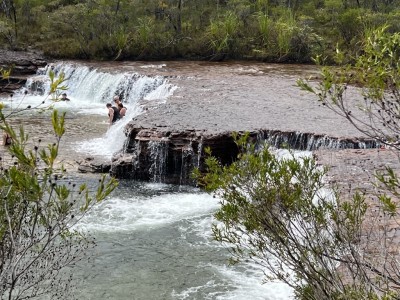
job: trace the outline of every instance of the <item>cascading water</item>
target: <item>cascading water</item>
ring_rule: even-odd
[[[186,147],[182,148],[181,167],[180,182],[181,186],[183,184],[188,184],[188,178],[190,178],[190,173],[191,173],[193,169],[197,164],[196,158],[198,158],[198,155],[196,155],[195,156],[193,148],[192,143],[191,141]]]
[[[202,137],[201,137],[198,145],[197,154],[197,168],[200,168],[201,159],[203,150],[203,142],[204,138]]]
[[[126,116],[108,129],[102,137],[77,143],[76,147],[78,151],[89,154],[109,158],[116,152],[122,150],[126,138],[123,128],[133,118],[142,112],[140,101],[149,101],[164,102],[174,91],[176,87],[172,85],[162,76],[156,76],[152,77],[139,74],[135,72],[106,72],[99,69],[83,65],[78,65],[71,63],[58,63],[39,70],[37,75],[28,79],[26,87],[17,94],[13,101],[17,102],[19,98],[24,98],[24,104],[34,106],[42,102],[50,90],[50,71],[54,72],[56,79],[64,73],[66,90],[71,101],[66,102],[62,101],[55,103],[47,97],[44,104],[53,104],[57,109],[64,110],[74,114],[91,114],[104,116],[104,122],[107,122],[107,112],[105,104],[112,101],[114,95],[119,95],[127,109]],[[28,96],[25,95],[28,90]]]
[[[166,162],[168,155],[168,143],[163,141],[158,142],[154,141],[149,141],[148,146],[150,153],[151,164],[149,173],[152,175],[152,182],[163,182],[166,175]]]
[[[293,298],[292,289],[279,282],[261,285],[263,272],[247,264],[227,267],[228,254],[221,245],[212,240],[211,225],[213,221],[212,215],[219,206],[218,200],[192,187],[179,186],[121,180],[120,185],[107,201],[100,203],[79,225],[80,230],[90,231],[96,238],[98,245],[89,255],[93,260],[88,263],[83,261],[73,269],[78,279],[79,299],[213,299],[258,299],[285,300]],[[106,157],[123,148],[125,137],[122,130],[126,122],[141,112],[139,101],[144,100],[162,102],[176,89],[162,76],[149,77],[133,72],[118,72],[69,63],[59,63],[41,70],[38,75],[29,79],[26,88],[29,93],[25,95],[23,90],[10,101],[12,105],[28,104],[52,103],[46,96],[49,88],[48,74],[51,67],[57,76],[62,72],[66,74],[70,102],[56,102],[56,107],[80,118],[87,115],[96,115],[103,128],[107,126],[106,103],[111,101],[114,94],[121,95],[124,103],[128,108],[127,116],[108,130],[101,131],[102,137],[93,140],[93,133],[87,141],[78,141],[74,148],[82,152]],[[185,173],[187,162],[198,168],[208,141],[202,137],[200,141],[194,142],[187,149],[183,148],[177,160],[181,166],[181,179]],[[278,145],[280,141],[302,145],[301,149],[314,149],[316,144],[336,146],[340,144],[319,143],[317,136],[312,142],[309,135],[297,133],[286,140],[280,132],[274,136],[265,132],[260,135],[259,140],[271,138],[271,144]],[[172,157],[167,156],[162,144],[154,142],[154,150],[156,163],[154,167],[155,180],[162,177],[165,169],[164,162]],[[139,141],[134,146],[133,156],[148,150]],[[99,124],[81,124],[89,130]],[[143,167],[138,160],[134,168],[139,169]],[[232,83],[230,91],[237,92]],[[112,65],[113,70],[119,70],[118,66]],[[165,65],[161,64],[156,67],[162,69]],[[256,81],[257,77],[252,77],[251,82]]]
[[[321,149],[331,149],[335,150],[342,149],[358,149],[379,148],[381,145],[376,141],[372,140],[360,141],[343,138],[344,139],[333,137],[316,135],[311,133],[293,132],[284,132],[268,131],[259,131],[256,136],[256,143],[260,143],[266,142],[275,148],[289,148],[295,150],[302,150],[311,151]]]

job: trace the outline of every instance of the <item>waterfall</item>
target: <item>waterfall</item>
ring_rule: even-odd
[[[148,144],[148,148],[150,152],[150,156],[151,164],[149,172],[152,177],[152,182],[163,182],[166,175],[166,169],[168,154],[168,142],[162,141],[150,141]]]
[[[105,116],[103,123],[107,123],[107,112],[105,104],[113,102],[113,96],[119,95],[127,111],[126,116],[108,129],[102,137],[78,143],[77,148],[80,152],[109,158],[116,152],[122,150],[126,139],[124,132],[125,125],[136,116],[142,113],[141,104],[149,102],[163,103],[177,89],[162,76],[146,76],[133,71],[120,72],[115,68],[106,71],[92,66],[67,62],[60,62],[38,70],[37,75],[28,79],[25,87],[19,93],[17,97],[24,98],[24,104],[31,105],[36,105],[42,102],[50,90],[50,71],[54,72],[56,79],[64,73],[65,79],[66,92],[71,101],[54,103],[51,99],[45,98],[47,103],[53,104],[58,109],[65,110],[70,113]]]
[[[197,168],[200,168],[202,155],[203,147],[203,142],[204,138],[202,135],[198,144],[197,151]]]
[[[167,83],[163,76],[157,76],[151,77],[140,74],[136,72],[105,72],[93,67],[68,63],[60,63],[53,65],[49,65],[42,69],[38,69],[38,75],[29,79],[26,87],[31,93],[42,94],[48,93],[50,86],[49,74],[52,69],[57,79],[63,72],[66,80],[65,84],[68,88],[67,92],[69,97],[76,98],[82,103],[97,103],[104,104],[111,101],[114,95],[119,95],[124,103],[135,103],[139,100],[144,99],[148,100],[159,99],[165,100],[175,88],[175,87]]]
[[[237,159],[237,145],[233,142],[233,138],[225,135],[208,137],[201,135],[193,136],[191,132],[190,134],[172,138],[169,136],[158,137],[155,139],[147,139],[135,141],[134,146],[127,149],[127,153],[133,153],[133,178],[143,180],[150,180],[154,182],[171,183],[182,185],[193,184],[191,176],[194,168],[198,168],[204,172],[204,148],[209,147],[214,156],[224,164],[229,163]],[[310,153],[315,150],[322,149],[330,149],[334,150],[343,149],[358,149],[375,148],[380,145],[372,140],[343,139],[306,133],[296,132],[282,132],[278,131],[258,130],[260,131],[250,133],[250,141],[255,144],[255,151],[261,151],[266,144],[275,149],[290,149],[303,154],[303,152]],[[281,151],[278,153],[285,153]]]
[[[198,158],[198,155],[194,155],[194,150],[192,145],[192,141],[190,141],[190,143],[184,147],[182,147],[181,165],[180,180],[179,178],[180,185],[186,184],[188,183],[190,179],[190,175],[196,165],[196,158]]]
[[[289,148],[295,150],[302,150],[311,151],[321,149],[359,149],[378,148],[380,147],[380,143],[372,139],[359,140],[348,138],[343,138],[331,137],[323,135],[318,135],[310,133],[294,132],[283,132],[277,131],[261,130],[255,134],[256,144],[265,142],[275,148]]]

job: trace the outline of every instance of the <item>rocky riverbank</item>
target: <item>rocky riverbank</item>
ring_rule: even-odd
[[[196,184],[189,178],[193,167],[203,168],[205,149],[210,148],[213,155],[218,157],[221,162],[228,164],[236,157],[238,150],[232,138],[232,132],[250,132],[251,139],[256,142],[265,141],[279,147],[288,146],[292,148],[313,151],[319,164],[330,167],[326,178],[328,183],[339,186],[340,195],[347,200],[357,189],[368,196],[369,210],[365,224],[379,226],[373,231],[380,234],[382,227],[399,245],[398,222],[394,217],[390,220],[380,218],[381,207],[376,199],[374,172],[385,170],[386,166],[392,167],[396,172],[400,172],[397,152],[383,149],[363,136],[342,118],[321,105],[310,95],[300,91],[294,84],[296,77],[303,76],[303,66],[292,69],[293,73],[281,66],[269,66],[265,64],[246,64],[216,65],[174,62],[171,67],[142,65],[133,67],[152,76],[164,75],[177,89],[169,99],[141,99],[138,104],[142,113],[131,120],[125,128],[126,139],[124,148],[109,161],[101,157],[90,156],[85,152],[76,151],[78,142],[93,139],[105,134],[108,126],[106,113],[95,117],[86,111],[70,115],[66,121],[66,134],[61,146],[60,161],[73,176],[77,169],[81,172],[109,172],[119,178],[133,179],[180,184]],[[13,119],[13,125],[17,126],[23,124],[36,146],[40,139],[42,147],[52,140],[51,123],[48,118],[31,116]],[[382,239],[371,240],[365,237],[366,249],[372,252],[379,248]],[[398,248],[388,250],[397,256]],[[118,66],[112,71],[119,72],[124,68]],[[2,161],[13,164],[12,157]],[[130,110],[136,103],[126,103]],[[6,155],[3,148],[2,159]]]
[[[26,82],[28,76],[35,74],[38,68],[47,65],[47,60],[41,53],[35,52],[12,51],[4,50],[0,49],[0,69],[5,70],[11,69],[11,73],[9,78],[5,79],[0,75],[0,94],[2,93],[11,94],[17,89],[21,88]]]
[[[111,174],[120,178],[143,180],[152,180],[178,184],[191,184],[191,174],[194,168],[204,169],[205,149],[209,149],[213,155],[223,164],[228,164],[236,159],[239,150],[235,142],[231,131],[212,133],[206,131],[192,130],[172,131],[168,128],[142,128],[140,122],[131,121],[126,127],[127,142],[123,153],[115,156],[110,167]],[[376,148],[377,144],[372,140],[357,138],[339,138],[309,133],[287,132],[266,129],[247,132],[252,143],[262,143],[267,142],[276,148],[287,147],[293,149],[310,151],[324,148],[335,149],[342,149]],[[103,165],[101,169],[96,166],[97,170],[105,169]]]
[[[169,62],[164,64],[149,66],[140,66],[140,73],[151,76],[162,76],[177,88],[167,101],[160,103],[144,99],[138,103],[144,108],[143,113],[135,117],[125,128],[127,139],[124,150],[117,154],[109,168],[94,159],[84,161],[80,169],[85,171],[110,169],[112,174],[121,178],[168,182],[177,184],[190,183],[190,172],[195,167],[203,168],[204,150],[207,148],[225,164],[234,160],[238,151],[232,137],[233,132],[249,132],[253,140],[259,142],[264,140],[277,147],[287,146],[293,149],[302,150],[360,148],[370,148],[379,146],[361,134],[344,119],[318,103],[317,99],[308,93],[302,92],[295,84],[297,78],[308,76],[316,76],[316,67],[295,65],[288,66],[254,63],[213,64],[200,62]],[[348,97],[356,99],[357,90],[348,89]]]
[[[138,104],[143,107],[143,113],[139,115],[126,126],[125,131],[127,138],[124,149],[114,156],[112,161],[94,157],[79,158],[79,172],[110,172],[120,178],[161,181],[180,184],[190,182],[190,174],[193,167],[203,168],[204,152],[207,147],[224,163],[228,163],[235,159],[238,151],[232,137],[232,132],[249,132],[253,142],[265,141],[277,147],[288,146],[293,149],[308,150],[324,150],[336,152],[341,149],[373,148],[379,146],[364,137],[342,118],[322,106],[310,95],[301,91],[294,84],[297,78],[316,74],[316,69],[312,66],[288,66],[252,63],[213,64],[201,62],[168,62],[157,65],[149,64],[116,67],[140,69],[140,73],[150,76],[162,76],[177,88],[165,103],[143,99]],[[35,72],[38,67],[45,65],[46,61],[41,54],[3,51],[1,55],[0,66],[15,64],[14,73],[23,76]],[[74,128],[71,132],[81,132]],[[89,129],[86,125],[85,132]]]

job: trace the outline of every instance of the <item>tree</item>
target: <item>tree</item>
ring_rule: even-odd
[[[293,287],[297,299],[400,299],[398,288],[400,284],[399,241],[390,234],[390,225],[397,224],[400,181],[396,173],[388,168],[386,173],[376,174],[375,191],[364,194],[355,191],[351,196],[342,195],[337,188],[328,186],[323,179],[327,169],[319,169],[312,157],[294,158],[278,158],[268,147],[258,151],[252,146],[247,146],[247,136],[237,139],[238,146],[243,150],[231,166],[223,166],[213,157],[206,158],[207,173],[196,175],[201,185],[221,199],[221,207],[215,215],[217,222],[213,226],[214,238],[230,247],[233,263],[249,258],[262,266],[267,280],[280,280]],[[397,88],[400,71],[398,64],[398,52],[400,48],[400,40],[398,34],[389,34],[383,28],[370,33],[365,42],[364,51],[356,60],[355,68],[345,63],[342,68],[332,67],[322,67],[322,77],[317,84],[300,80],[299,85],[304,89],[317,95],[322,103],[343,116],[364,133],[398,149],[397,141],[399,112],[399,96]],[[351,83],[357,83],[365,105],[361,109],[365,117],[350,111],[359,104],[345,97]]]
[[[15,5],[13,0],[2,0],[0,7],[0,12],[3,12],[9,21],[13,25],[11,25],[5,30],[0,31],[5,37],[12,49],[14,46],[15,41],[17,38],[17,17]]]
[[[69,268],[82,259],[87,248],[94,245],[93,240],[85,234],[74,229],[75,224],[98,202],[106,198],[118,184],[114,179],[108,179],[104,175],[99,181],[96,187],[85,184],[77,184],[66,176],[66,171],[57,160],[60,142],[64,133],[65,113],[60,116],[56,110],[52,114],[52,121],[55,137],[54,143],[42,146],[39,141],[34,144],[28,143],[28,137],[21,126],[18,134],[9,124],[5,114],[6,109],[3,104],[0,108],[0,128],[12,138],[12,143],[1,158],[0,177],[0,299],[28,299],[32,298],[41,299],[46,295],[53,299],[66,299],[71,291],[72,274]],[[52,77],[52,93],[57,90],[62,81]]]
[[[382,27],[367,35],[364,42],[363,52],[357,59],[354,66],[346,63],[343,53],[338,50],[336,58],[339,68],[321,67],[321,80],[315,87],[312,83],[302,80],[297,81],[300,87],[316,95],[322,104],[348,120],[360,131],[367,136],[376,139],[381,143],[400,150],[400,131],[400,33],[391,34],[386,27]],[[359,97],[350,99],[346,95],[353,91],[355,85],[360,86]]]

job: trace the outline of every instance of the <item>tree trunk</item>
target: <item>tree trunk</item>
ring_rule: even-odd
[[[5,14],[13,23],[15,37],[17,37],[17,17],[16,12],[15,5],[13,0],[3,0],[2,3],[2,7]]]
[[[117,0],[117,3],[115,13],[117,15],[120,9],[120,0]]]
[[[177,33],[180,34],[181,34],[181,29],[182,25],[181,16],[182,0],[178,0],[178,7],[177,24]]]

